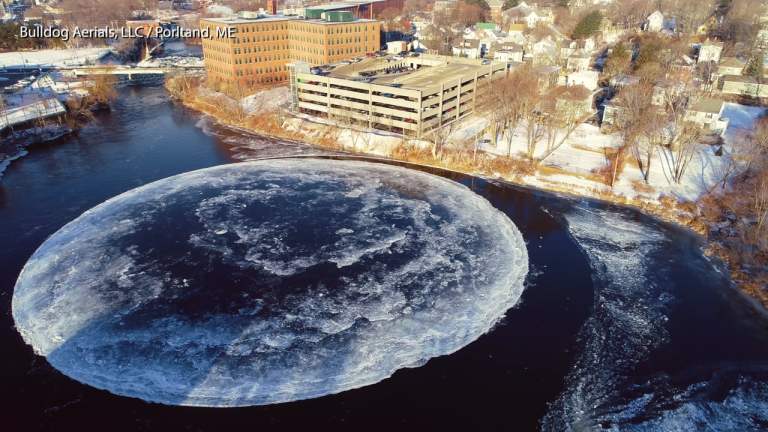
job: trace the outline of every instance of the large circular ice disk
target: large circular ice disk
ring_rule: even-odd
[[[454,181],[409,169],[376,163],[311,159],[285,159],[227,165],[181,174],[126,192],[84,213],[45,241],[26,264],[16,284],[12,304],[15,323],[26,342],[58,369],[74,379],[111,392],[167,404],[214,406],[258,405],[316,397],[379,382],[401,368],[419,366],[430,358],[454,352],[488,331],[520,298],[529,264],[525,244],[514,224],[487,201]]]

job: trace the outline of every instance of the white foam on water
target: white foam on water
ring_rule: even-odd
[[[579,340],[583,345],[574,366],[566,379],[565,389],[551,405],[541,423],[543,431],[609,430],[614,431],[758,431],[768,429],[768,385],[763,381],[741,377],[732,380],[714,379],[697,383],[681,389],[675,387],[668,376],[652,378],[640,388],[633,376],[652,352],[670,340],[667,328],[669,307],[674,298],[671,290],[674,285],[653,256],[667,245],[666,235],[649,224],[634,221],[625,213],[618,210],[598,209],[580,206],[565,215],[571,234],[586,254],[593,272],[594,290],[593,312],[580,331]]]
[[[565,216],[571,234],[586,254],[593,272],[594,292],[593,311],[581,330],[579,339],[584,345],[571,372],[566,379],[566,388],[557,400],[550,405],[548,413],[542,421],[542,429],[550,431],[599,429],[596,412],[602,407],[617,400],[623,391],[627,375],[653,350],[665,342],[669,336],[665,327],[667,307],[672,298],[665,288],[663,269],[653,267],[651,254],[663,246],[665,238],[663,234],[646,225],[629,220],[621,212],[584,207],[578,207]]]
[[[90,210],[50,237],[32,256],[19,277],[12,302],[14,320],[25,341],[62,372],[79,381],[116,393],[168,404],[226,407],[274,403],[316,397],[376,383],[401,368],[421,366],[430,358],[454,352],[488,332],[521,297],[529,262],[523,238],[509,218],[464,186],[436,176],[393,166],[360,162],[296,159],[260,161],[210,168],[165,179],[127,192]],[[175,265],[186,260],[185,250],[194,251],[243,275],[234,312],[204,312],[194,316],[166,308],[166,302],[195,288],[186,274],[175,274]],[[182,202],[197,223],[179,242],[180,252],[164,261],[147,260],[153,247],[148,229]],[[322,279],[312,276],[309,289],[277,285],[273,294],[256,295],[248,289],[248,278],[271,280],[300,277],[322,266],[339,273],[343,288],[329,288]],[[310,234],[316,241],[308,248],[302,243],[304,216],[320,217],[323,223]]]
[[[610,411],[600,416],[599,421],[607,426],[604,430],[617,431],[646,432],[658,431],[673,432],[697,431],[708,432],[730,431],[749,432],[765,431],[768,426],[768,384],[760,381],[754,381],[748,375],[742,375],[722,390],[723,384],[717,379],[696,383],[683,388],[664,392],[658,395],[653,393],[642,394],[624,404],[614,407]]]

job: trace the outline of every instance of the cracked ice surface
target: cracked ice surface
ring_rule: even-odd
[[[93,208],[51,236],[30,258],[17,282],[13,299],[13,317],[26,342],[58,369],[76,380],[116,393],[168,404],[212,406],[235,406],[265,404],[316,397],[376,383],[403,367],[417,367],[433,357],[452,353],[486,333],[521,296],[528,263],[524,241],[514,224],[485,200],[464,187],[443,178],[398,167],[360,162],[303,159],[259,161],[216,167],[175,176],[130,191]]]

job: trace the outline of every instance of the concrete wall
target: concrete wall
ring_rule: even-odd
[[[348,79],[297,72],[295,76],[296,82],[291,86],[295,103],[294,109],[323,115],[341,122],[358,124],[371,128],[391,130],[413,136],[420,137],[470,114],[475,110],[482,93],[492,82],[505,74],[505,66],[499,62],[486,66],[480,66],[473,72],[437,84],[416,89],[362,82]],[[436,64],[437,58],[427,56],[407,59],[415,65]]]

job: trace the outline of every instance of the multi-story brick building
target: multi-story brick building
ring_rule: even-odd
[[[286,64],[292,61],[303,61],[313,65],[321,65],[361,56],[379,50],[381,25],[379,21],[354,18],[349,12],[330,12],[315,20],[292,16],[261,16],[230,18],[207,18],[200,21],[201,29],[208,28],[209,38],[203,40],[203,51],[209,80],[230,84],[247,86],[284,81],[288,78]],[[230,29],[231,38],[221,30]]]

